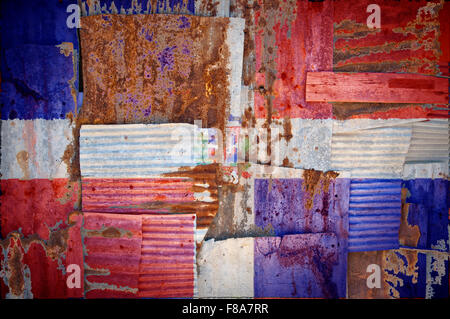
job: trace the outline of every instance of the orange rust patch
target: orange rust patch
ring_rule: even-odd
[[[413,247],[417,247],[421,234],[418,224],[413,226],[408,224],[409,203],[406,203],[406,200],[408,191],[406,188],[402,188],[401,193],[402,204],[401,217],[401,222],[399,230],[399,241],[401,245],[406,246]]]
[[[314,196],[322,192],[326,193],[329,191],[329,187],[331,180],[334,180],[339,174],[339,173],[332,171],[325,172],[319,171],[312,169],[304,170],[303,177],[304,180],[302,185],[303,189],[307,193],[305,206],[308,210],[312,209],[313,205]]]

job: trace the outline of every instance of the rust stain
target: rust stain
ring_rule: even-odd
[[[303,178],[304,180],[302,186],[303,190],[307,193],[305,206],[308,210],[312,209],[313,205],[314,195],[322,193],[320,192],[328,193],[329,189],[330,182],[338,177],[339,173],[333,171],[329,171],[325,172],[312,169],[308,169],[303,171]]]
[[[141,123],[192,123],[199,118],[209,127],[220,128],[224,134],[225,122],[229,114],[229,84],[227,80],[229,72],[228,66],[229,52],[226,42],[226,37],[229,20],[225,18],[213,18],[172,15],[104,15],[96,16],[82,17],[81,39],[84,59],[83,68],[85,97],[81,117],[90,124]]]
[[[286,157],[283,159],[282,166],[284,167],[288,167],[293,168],[294,166],[294,164],[290,162],[288,157]]]
[[[29,179],[30,173],[29,168],[29,164],[28,159],[29,161],[29,155],[27,151],[23,150],[23,151],[18,152],[16,156],[17,161],[23,173],[23,179]]]
[[[402,187],[401,194],[402,204],[401,217],[401,221],[399,231],[399,241],[401,245],[406,246],[413,247],[417,247],[421,234],[418,224],[413,226],[408,224],[409,203],[406,203],[406,199],[408,194],[408,189]]]
[[[25,282],[24,277],[22,259],[23,261],[23,252],[19,247],[17,241],[13,239],[15,243],[13,248],[10,252],[8,260],[8,267],[10,275],[8,280],[10,292],[15,296],[22,296],[24,292],[25,286]]]

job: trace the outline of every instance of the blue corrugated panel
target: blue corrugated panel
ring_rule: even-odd
[[[401,180],[377,179],[352,179],[350,187],[349,218],[349,230],[348,251],[365,251],[395,249],[399,247],[399,240],[398,236],[401,216]]]

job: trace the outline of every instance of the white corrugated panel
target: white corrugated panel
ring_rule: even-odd
[[[358,120],[336,121],[333,122],[333,130],[331,152],[331,169],[341,171],[350,171],[353,178],[401,178],[403,166],[408,151],[412,133],[412,125],[416,120]]]
[[[186,167],[213,163],[217,149],[217,129],[202,129],[190,124],[130,124],[128,125],[85,125],[81,127],[80,138],[80,165],[82,177],[99,178],[125,177],[132,178],[154,177],[166,173],[178,171],[180,167]]]
[[[449,123],[448,119],[434,119],[427,121],[417,122],[412,125],[412,135],[411,142],[406,159],[406,162],[443,162],[448,164],[449,152]]]
[[[68,178],[67,165],[62,159],[66,150],[67,146],[73,142],[73,125],[71,121],[66,119],[48,120],[41,119],[29,120],[16,120],[10,120],[2,121],[1,132],[2,143],[1,154],[1,169],[2,179],[41,179]]]

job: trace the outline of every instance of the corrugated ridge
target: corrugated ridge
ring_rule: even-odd
[[[195,279],[194,269],[195,259],[195,242],[194,238],[195,222],[195,214],[184,214],[182,215],[165,215],[143,216],[142,223],[142,242],[140,266],[139,281],[138,285],[139,289],[138,297],[145,298],[160,298],[193,297],[194,293]]]
[[[401,214],[401,180],[375,179],[352,179],[350,187],[349,216],[349,228],[348,251],[365,251],[391,249],[395,249],[399,247],[399,242],[398,237]]]
[[[331,162],[332,170],[341,171],[351,171],[353,177],[360,178],[400,178],[405,157],[408,150],[411,134],[411,127],[393,126],[391,127],[382,127],[363,130],[358,130],[347,132],[333,131],[331,151]]]
[[[211,163],[214,156],[213,150],[217,143],[216,133],[215,129],[202,129],[190,124],[159,124],[151,125],[137,124],[135,125],[90,125],[82,126],[80,133],[80,169],[83,177],[111,178],[116,177],[149,177],[156,176],[166,173],[177,171],[180,167]]]
[[[427,121],[414,123],[412,127],[412,134],[410,146],[406,158],[406,162],[448,162],[449,154],[449,123],[448,119],[433,119]]]

